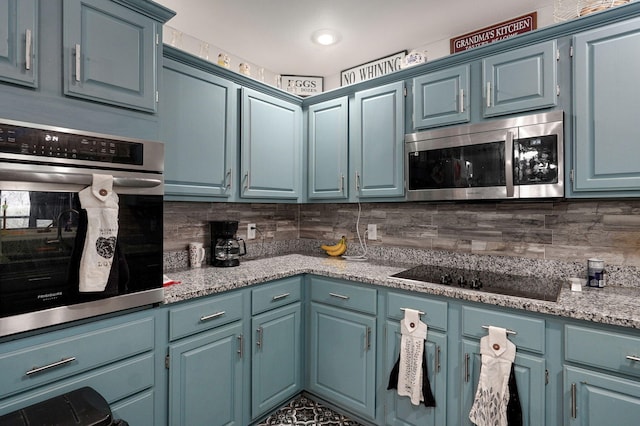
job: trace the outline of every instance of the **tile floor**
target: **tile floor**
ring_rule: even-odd
[[[256,426],[362,426],[361,424],[341,414],[336,412],[304,395],[300,395],[286,405],[282,407]]]

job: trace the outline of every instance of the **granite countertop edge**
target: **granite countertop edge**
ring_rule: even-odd
[[[611,286],[601,289],[584,287],[582,292],[571,292],[568,281],[563,287],[557,302],[551,302],[512,296],[486,293],[455,287],[424,283],[418,284],[395,279],[390,276],[409,267],[408,265],[385,265],[374,262],[355,262],[339,259],[296,254],[285,255],[242,262],[240,266],[231,268],[206,267],[180,270],[169,273],[170,279],[181,282],[164,288],[165,304],[170,304],[250,286],[301,274],[310,274],[376,285],[391,288],[517,309],[565,318],[569,318],[631,328],[640,329],[640,310],[637,302],[640,298],[640,288]]]

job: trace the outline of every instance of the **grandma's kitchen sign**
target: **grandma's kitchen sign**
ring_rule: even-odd
[[[450,52],[455,53],[471,49],[483,45],[531,31],[537,29],[537,12],[534,12],[479,30],[450,39]]]
[[[401,70],[404,58],[407,52],[405,50],[386,57],[382,58],[345,70],[341,72],[341,86],[357,83],[368,80]]]
[[[296,95],[305,97],[323,92],[323,77],[307,76],[283,75],[281,77],[281,87],[288,92]]]

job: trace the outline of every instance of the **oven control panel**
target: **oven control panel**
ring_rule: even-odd
[[[93,136],[89,134],[78,134],[57,130],[42,129],[9,124],[0,122],[0,152],[5,153],[31,156],[77,160],[85,160],[94,162],[139,165],[143,165],[143,143],[133,142],[106,138],[101,136]]]

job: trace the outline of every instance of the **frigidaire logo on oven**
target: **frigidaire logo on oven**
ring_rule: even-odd
[[[44,301],[53,300],[61,296],[62,296],[62,292],[53,292],[51,293],[41,294],[37,296],[38,299]]]

